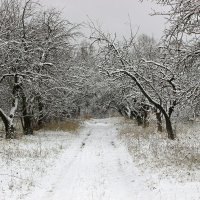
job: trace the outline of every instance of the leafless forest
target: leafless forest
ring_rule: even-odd
[[[199,114],[200,91],[199,86],[200,43],[199,39],[200,29],[199,15],[200,11],[200,5],[198,0],[191,1],[167,0],[157,0],[158,3],[171,9],[165,13],[155,12],[151,15],[165,15],[168,20],[168,25],[160,42],[147,35],[139,35],[133,32],[130,24],[130,37],[120,39],[115,35],[104,32],[96,23],[90,20],[84,24],[74,24],[63,18],[61,12],[55,9],[44,10],[40,4],[30,0],[25,2],[14,0],[2,0],[0,7],[0,89],[1,93],[0,100],[0,116],[5,128],[4,134],[7,139],[15,138],[16,132],[15,124],[20,121],[24,135],[33,134],[34,130],[38,130],[51,121],[59,121],[66,117],[76,118],[83,114],[94,116],[106,116],[109,110],[120,113],[122,116],[137,120],[138,124],[146,127],[151,123],[148,119],[149,112],[156,116],[158,132],[166,130],[169,139],[176,139],[172,122],[176,121],[196,118]],[[83,26],[87,26],[91,33],[89,37],[84,36],[81,30]]]
[[[160,41],[147,34],[141,34],[133,29],[131,19],[129,23],[129,36],[120,37],[120,33],[109,33],[97,22],[89,17],[87,21],[77,24],[64,18],[62,11],[55,8],[47,9],[42,5],[42,1],[28,0],[0,0],[0,169],[0,200],[26,200],[28,195],[34,195],[28,199],[55,200],[101,200],[142,200],[160,199],[167,200],[199,199],[200,193],[200,136],[199,131],[200,123],[200,0],[151,0],[167,11],[153,10],[149,17],[165,16],[167,23]],[[147,0],[139,0],[141,6]]]

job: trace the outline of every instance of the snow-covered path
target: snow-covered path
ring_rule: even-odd
[[[145,180],[139,174],[136,168],[134,168],[131,157],[125,147],[117,138],[117,131],[113,121],[109,119],[104,119],[100,120],[92,120],[86,123],[85,127],[78,138],[73,143],[70,148],[66,151],[58,161],[58,166],[55,170],[53,175],[49,177],[41,184],[41,188],[34,192],[29,199],[36,200],[34,199],[41,200],[122,200],[145,199],[145,198],[150,199],[150,192],[145,184]],[[42,186],[43,183],[45,187]]]

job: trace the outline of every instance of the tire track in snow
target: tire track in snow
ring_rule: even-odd
[[[79,139],[72,144],[71,148],[68,149],[63,156],[65,163],[58,176],[51,185],[51,189],[43,192],[43,194],[36,200],[130,200],[145,199],[146,195],[149,191],[145,185],[145,181],[138,175],[137,171],[133,166],[132,159],[124,145],[119,142],[117,138],[117,134],[114,123],[111,119],[104,119],[100,120],[92,120],[86,123],[86,127],[84,133],[81,134]],[[146,199],[151,199],[148,194]],[[141,195],[141,190],[143,191]]]

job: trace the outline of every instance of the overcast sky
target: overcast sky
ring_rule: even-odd
[[[102,26],[104,30],[110,32],[114,33],[116,32],[119,36],[123,35],[128,37],[129,31],[129,17],[131,20],[132,26],[135,32],[139,26],[139,33],[144,33],[153,36],[157,39],[161,37],[163,30],[165,26],[165,19],[160,16],[152,16],[148,15],[152,12],[152,9],[161,9],[154,3],[150,2],[150,0],[144,0],[143,4],[136,0],[40,0],[41,4],[47,7],[55,7],[62,10],[65,17],[72,22],[78,23],[89,20],[87,16],[93,20],[97,20]]]

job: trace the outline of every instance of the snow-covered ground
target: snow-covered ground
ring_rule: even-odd
[[[145,180],[134,166],[132,159],[126,148],[117,137],[117,131],[115,126],[116,120],[106,119],[100,120],[91,120],[85,123],[85,129],[81,132],[80,137],[76,139],[68,150],[63,154],[62,159],[59,160],[59,164],[58,170],[54,170],[54,173],[43,182],[43,187],[37,188],[28,199],[33,200],[90,200],[121,200],[144,199],[149,199],[150,191],[146,184]]]
[[[95,119],[86,121],[84,127],[80,129],[78,134],[72,134],[61,132],[52,132],[40,133],[35,136],[25,138],[18,140],[9,141],[1,140],[1,170],[0,177],[1,181],[0,196],[0,200],[91,200],[161,200],[171,200],[176,199],[185,200],[200,199],[200,185],[198,181],[179,182],[170,176],[161,179],[156,172],[152,169],[150,164],[145,163],[145,159],[141,159],[128,148],[134,145],[134,138],[124,137],[122,141],[118,135],[121,125],[120,119],[115,118],[109,119]],[[127,143],[127,138],[131,142]],[[123,142],[126,141],[128,146]]]
[[[26,136],[22,138],[8,141],[4,139],[0,139],[0,200],[15,200],[26,199],[26,196],[36,187],[41,188],[41,181],[44,177],[49,176],[61,154],[66,151],[74,140],[79,137],[78,134],[74,133],[73,134],[64,132],[49,132],[40,132],[33,136]]]
[[[143,174],[146,178],[146,183],[148,183],[149,187],[154,193],[154,199],[173,200],[195,200],[200,199],[200,142],[200,133],[199,135],[200,126],[199,122],[195,122],[177,123],[176,128],[177,139],[174,142],[166,138],[166,132],[158,133],[156,130],[156,123],[155,125],[151,123],[149,127],[145,129],[136,125],[133,120],[121,120],[119,131],[121,135],[121,139],[123,139],[126,144],[133,159],[134,164]]]

